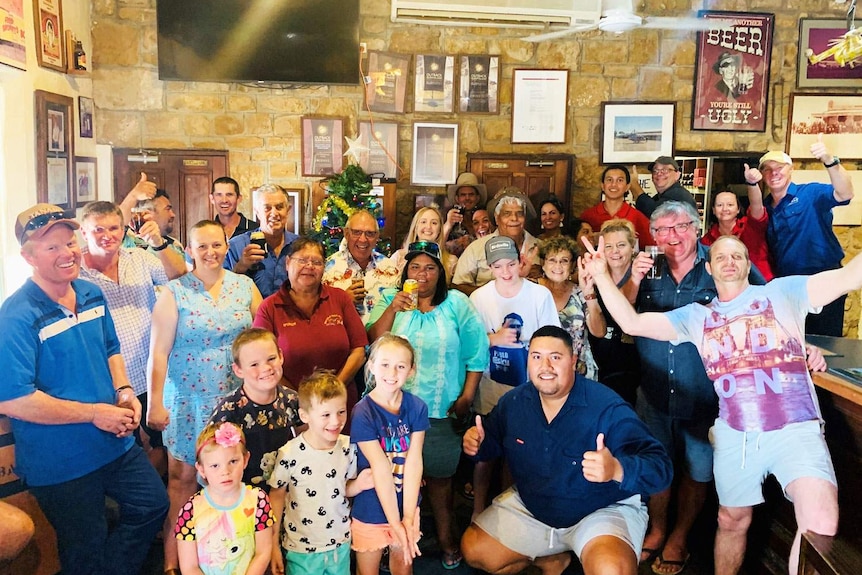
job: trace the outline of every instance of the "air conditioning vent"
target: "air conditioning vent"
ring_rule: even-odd
[[[457,26],[541,28],[547,25],[562,27],[587,26],[596,24],[601,16],[602,5],[601,0],[392,0],[391,21],[396,22]]]

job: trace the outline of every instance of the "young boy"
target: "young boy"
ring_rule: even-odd
[[[357,477],[356,449],[341,432],[346,422],[347,391],[344,385],[331,371],[317,370],[299,384],[299,412],[301,419],[308,427],[300,436],[288,442],[278,450],[276,467],[270,479],[272,515],[285,522],[280,540],[276,530],[271,566],[274,575],[301,573],[328,575],[348,575],[350,567],[350,516],[348,498],[363,490],[374,488],[369,469]]]
[[[273,332],[258,328],[249,328],[239,334],[232,345],[233,371],[243,382],[242,386],[219,402],[210,419],[212,423],[226,421],[234,423],[241,427],[245,435],[247,448],[251,456],[243,475],[243,482],[269,491],[267,482],[274,466],[276,451],[290,439],[297,436],[303,425],[299,415],[299,405],[296,393],[282,384],[282,373],[283,356]]]

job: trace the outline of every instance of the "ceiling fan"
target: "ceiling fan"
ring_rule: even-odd
[[[521,39],[531,42],[539,42],[564,37],[572,34],[594,30],[599,30],[619,34],[638,28],[652,28],[691,31],[730,28],[730,24],[723,24],[721,20],[696,18],[687,16],[671,17],[642,17],[634,13],[633,0],[601,0],[603,5],[602,16],[596,23],[578,25],[545,33],[528,36]]]

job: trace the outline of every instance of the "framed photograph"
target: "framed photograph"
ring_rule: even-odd
[[[653,162],[658,156],[674,156],[675,103],[668,102],[644,103],[602,102],[602,128],[600,154],[600,164],[618,163],[625,164]]]
[[[513,71],[512,143],[565,143],[567,118],[567,110],[568,70],[517,69]]]
[[[413,151],[411,181],[411,185],[442,186],[454,183],[457,177],[458,157],[458,124],[448,123],[436,123],[414,122],[413,127]]]
[[[691,130],[706,130],[744,132],[765,132],[769,88],[771,53],[773,41],[774,15],[744,12],[700,11],[698,17],[709,20],[731,21],[734,28],[727,30],[711,30],[698,32]]]
[[[383,179],[396,179],[397,175],[398,141],[398,123],[359,121],[359,139],[361,146],[368,150],[360,153],[359,165],[369,175]]]
[[[92,98],[81,96],[79,98],[79,130],[81,138],[93,138],[93,123],[94,101]]]
[[[410,65],[410,55],[371,51],[369,55],[368,66],[368,75],[370,82],[365,87],[366,105],[371,112],[379,112],[404,113]]]
[[[449,113],[453,112],[454,64],[455,60],[454,56],[440,55],[415,55],[414,76],[415,81],[414,90],[414,112],[441,112]]]
[[[498,89],[499,85],[499,56],[464,55],[460,56],[459,109],[460,113],[474,113],[495,114],[499,113]]]
[[[799,43],[798,47],[797,88],[850,88],[857,89],[862,87],[862,66],[850,64],[855,59],[848,56],[848,51],[854,44],[858,46],[859,38],[858,33],[848,37],[847,19],[838,19],[802,18],[799,22]]]
[[[23,0],[0,0],[0,10],[5,12],[2,41],[0,41],[0,63],[26,71],[26,27],[24,23],[24,13]]]
[[[432,207],[438,210],[444,219],[449,208],[447,194],[443,193],[437,194],[418,194],[414,196],[414,213],[425,207]]]
[[[58,71],[65,72],[64,48],[65,38],[62,22],[62,0],[34,0],[34,27],[36,36],[35,41],[38,65]]]
[[[859,146],[859,138],[862,133],[862,95],[836,94],[802,94],[796,93],[790,95],[790,114],[787,130],[786,152],[794,159],[813,159],[809,148],[821,136],[829,151],[843,159],[862,159],[862,150]]]
[[[862,225],[862,198],[857,193],[848,205],[844,206],[839,206],[832,208],[833,220],[833,225],[856,226]],[[817,170],[794,170],[791,174],[791,181],[798,184],[828,181],[828,176],[824,173],[824,169]],[[862,171],[856,170],[847,170],[847,173],[851,180],[856,191],[862,189]]]
[[[36,137],[37,201],[52,203],[67,209],[75,207],[73,161],[73,98],[39,90],[35,94],[36,126]]]
[[[305,188],[296,188],[286,187],[284,188],[288,195],[290,202],[287,221],[285,226],[287,230],[301,236],[304,229],[304,220],[303,222]]]
[[[328,176],[342,171],[344,160],[344,118],[331,118],[303,116],[301,120],[302,150],[302,176]]]
[[[76,207],[80,207],[88,203],[97,199],[97,159],[94,157],[75,157],[75,179]]]

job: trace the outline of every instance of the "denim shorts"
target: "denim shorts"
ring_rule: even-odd
[[[455,420],[450,418],[437,419],[430,420],[430,428],[426,431],[423,447],[423,475],[433,478],[449,478],[455,474],[460,458],[462,447],[462,438],[456,433],[454,428]]]

